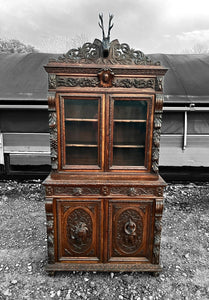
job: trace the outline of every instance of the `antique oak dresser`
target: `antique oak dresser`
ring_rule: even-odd
[[[118,40],[110,41],[109,37],[112,15],[110,17],[108,36],[104,36],[103,20],[100,14],[100,25],[103,31],[103,42],[97,39],[92,43],[85,43],[81,48],[73,49],[58,59],[50,60],[45,68],[48,73],[48,83],[49,87],[48,98],[52,172],[44,182],[46,197],[45,203],[47,222],[48,263],[45,269],[50,273],[57,271],[139,271],[159,272],[161,267],[159,262],[163,203],[163,190],[166,184],[158,174],[158,168],[160,137],[163,103],[163,77],[167,71],[158,63],[154,63],[140,51],[133,50],[126,44],[120,44]]]

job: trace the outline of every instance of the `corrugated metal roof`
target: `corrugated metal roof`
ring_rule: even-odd
[[[0,54],[0,99],[5,100],[42,100],[46,100],[47,96],[47,74],[43,67],[53,55],[42,53],[31,53],[29,54]]]
[[[56,57],[59,55],[43,53],[33,53],[29,54],[0,54],[0,100],[33,100],[38,101],[47,99],[47,74],[42,66],[46,65],[50,57]],[[165,96],[165,101],[172,102],[209,102],[209,54],[190,55],[152,54],[150,56],[153,61],[160,61],[163,66],[169,69],[165,77],[165,88],[164,92]]]
[[[165,101],[172,102],[209,102],[209,54],[154,54],[149,56],[155,61],[160,61],[162,65],[168,68],[168,72],[166,74],[164,84],[165,88],[164,92],[165,96]]]

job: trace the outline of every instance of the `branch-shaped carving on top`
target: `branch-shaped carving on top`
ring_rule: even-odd
[[[141,51],[130,48],[129,44],[124,43],[120,44],[118,40],[113,40],[110,44],[107,58],[103,55],[103,43],[99,39],[95,39],[93,43],[87,42],[83,46],[76,49],[72,49],[62,56],[58,58],[57,62],[77,63],[92,64],[108,64],[131,65],[160,65],[159,61],[154,63],[148,56],[147,56]]]

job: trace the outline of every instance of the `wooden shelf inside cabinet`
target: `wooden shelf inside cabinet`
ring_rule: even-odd
[[[97,147],[98,147],[98,145],[92,144],[66,144],[66,147],[94,147],[92,148]]]
[[[114,148],[145,148],[145,146],[143,145],[113,145]]]
[[[124,120],[118,119],[114,119],[114,122],[129,123],[146,123],[146,120],[132,120],[122,119]]]
[[[82,122],[80,121],[85,122],[98,122],[98,119],[91,119],[77,118],[65,118],[65,121],[73,122],[75,121]]]

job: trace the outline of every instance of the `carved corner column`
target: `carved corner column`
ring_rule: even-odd
[[[47,240],[48,258],[48,263],[51,264],[55,262],[54,244],[54,223],[53,206],[53,199],[51,198],[47,198],[45,204],[46,215],[47,229]]]
[[[158,174],[159,170],[159,156],[160,138],[161,132],[162,120],[163,104],[164,98],[163,94],[156,94],[155,106],[154,119],[153,137],[152,150],[152,171],[157,174]]]
[[[58,153],[57,130],[57,118],[55,98],[55,92],[49,92],[48,95],[48,103],[49,125],[50,142],[51,156],[51,164],[52,172],[57,172],[58,166]],[[54,225],[53,202],[53,198],[50,197],[53,195],[53,188],[50,186],[46,186],[45,189],[46,193],[45,208],[46,213],[47,239],[48,261],[49,264],[53,264],[55,261],[55,256]],[[56,88],[56,74],[54,77],[54,74],[49,74],[49,88],[52,89]]]
[[[58,151],[57,132],[57,117],[55,99],[55,92],[52,92],[48,93],[48,103],[49,121],[49,127],[50,139],[51,157],[51,167],[53,172],[56,172],[58,168]]]
[[[162,222],[163,204],[163,198],[157,198],[156,200],[155,219],[154,232],[154,236],[153,255],[153,259],[152,263],[157,264],[161,263],[160,262],[160,246],[161,240]]]

